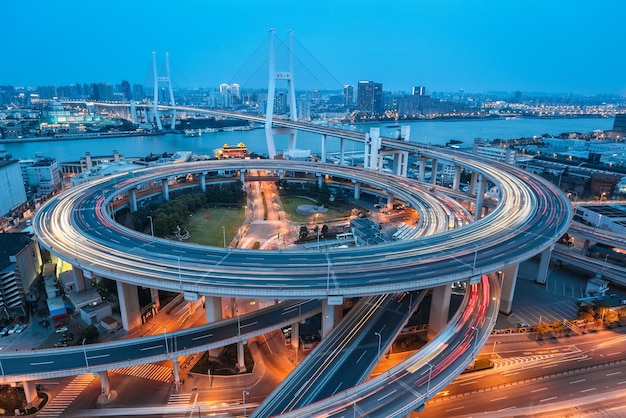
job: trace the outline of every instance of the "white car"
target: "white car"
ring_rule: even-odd
[[[61,333],[66,332],[68,331],[68,327],[67,326],[63,326],[58,328],[57,328],[55,332],[57,333]]]

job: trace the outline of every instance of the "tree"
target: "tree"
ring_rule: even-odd
[[[306,239],[308,236],[308,227],[305,225],[304,225],[300,227],[299,236],[299,240],[302,241],[306,240]]]
[[[539,338],[543,338],[544,335],[552,330],[552,328],[550,324],[545,322],[542,322],[537,325],[537,331]]]
[[[321,229],[321,236],[326,237],[326,236],[328,233],[329,228],[328,225],[324,224]]]

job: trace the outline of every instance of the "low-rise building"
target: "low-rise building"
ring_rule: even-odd
[[[41,257],[38,245],[28,234],[20,233],[12,233],[10,234],[0,234],[0,317],[25,315],[25,296],[29,291],[33,283],[38,276],[41,263]]]

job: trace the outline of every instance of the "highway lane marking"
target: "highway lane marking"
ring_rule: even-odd
[[[254,325],[258,323],[258,321],[253,321],[255,322],[251,322],[247,324],[242,324],[241,323],[240,328],[242,328]]]
[[[154,346],[142,348],[141,347],[140,351],[145,351],[159,348],[163,348],[163,345],[157,345],[159,346]]]
[[[626,381],[620,381],[622,382],[618,382],[617,384],[626,384]]]
[[[87,355],[87,359],[94,359],[108,357],[111,355],[109,354],[102,354],[104,355],[88,356]]]
[[[463,407],[465,406],[460,406],[458,407],[445,410],[445,412],[451,412],[457,410],[465,408]]]
[[[582,390],[579,392],[582,393],[592,391],[598,389],[594,387],[595,388],[590,388]]]
[[[612,376],[616,375],[621,374],[621,371],[616,371],[618,372],[614,372],[606,374],[607,378],[608,376]]]
[[[359,357],[356,362],[357,363],[359,363],[363,357],[366,353],[366,351],[363,351],[363,352]]]
[[[459,386],[462,386],[476,383],[479,381],[477,380],[472,380],[474,381],[470,381],[463,383],[459,384]]]
[[[121,242],[116,240],[112,238],[110,238],[110,241],[113,242],[117,244],[121,244]]]
[[[55,362],[51,361],[46,361],[48,362],[42,362],[30,363],[31,366],[44,365],[48,364],[52,364]]]
[[[518,406],[509,406],[511,407],[504,408],[497,411],[498,412],[506,411],[509,410],[514,409]]]
[[[555,396],[552,397],[543,399],[538,402],[544,402],[552,400],[558,398]]]
[[[531,391],[531,393],[533,393],[543,391],[548,389],[547,387],[543,387],[543,388],[536,389]]]
[[[586,381],[586,379],[581,379],[577,380],[569,382],[569,384],[581,383],[582,382]]]
[[[198,340],[211,337],[212,336],[214,335],[212,334],[205,334],[207,335],[202,335],[197,337],[193,337],[192,340]]]
[[[509,398],[506,396],[503,397],[492,399],[489,401],[491,402],[497,401]]]
[[[377,399],[377,401],[380,401],[390,396],[396,392],[398,390],[394,390],[384,396]]]
[[[612,353],[606,354],[606,356],[609,356],[621,354],[623,352],[616,352]]]

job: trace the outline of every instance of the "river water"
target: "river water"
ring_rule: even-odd
[[[246,144],[248,149],[259,154],[267,154],[264,129],[257,129],[249,131],[217,132],[195,137],[188,137],[182,134],[169,134],[154,136],[140,136],[109,138],[79,139],[15,143],[3,143],[0,139],[0,151],[7,151],[16,159],[32,158],[36,153],[55,158],[60,162],[77,161],[88,152],[93,156],[109,156],[116,150],[126,157],[144,157],[151,153],[158,154],[186,151],[213,156],[213,150],[227,144],[233,145],[242,142]],[[489,140],[498,138],[509,139],[537,136],[544,134],[555,135],[565,132],[588,132],[612,129],[614,118],[515,118],[513,119],[471,119],[422,121],[402,123],[410,126],[410,141],[420,143],[443,145],[452,139],[471,144],[475,138],[483,138]],[[303,132],[298,132],[297,148],[308,149],[318,154],[321,150],[320,136]],[[380,126],[382,136],[395,137],[400,125],[388,122],[377,124],[346,125],[342,128],[366,131],[372,126]],[[288,139],[285,135],[276,139],[276,149],[279,153],[288,147]],[[327,145],[328,151],[339,151],[339,142],[329,138]],[[345,151],[360,151],[363,146],[347,141]]]

